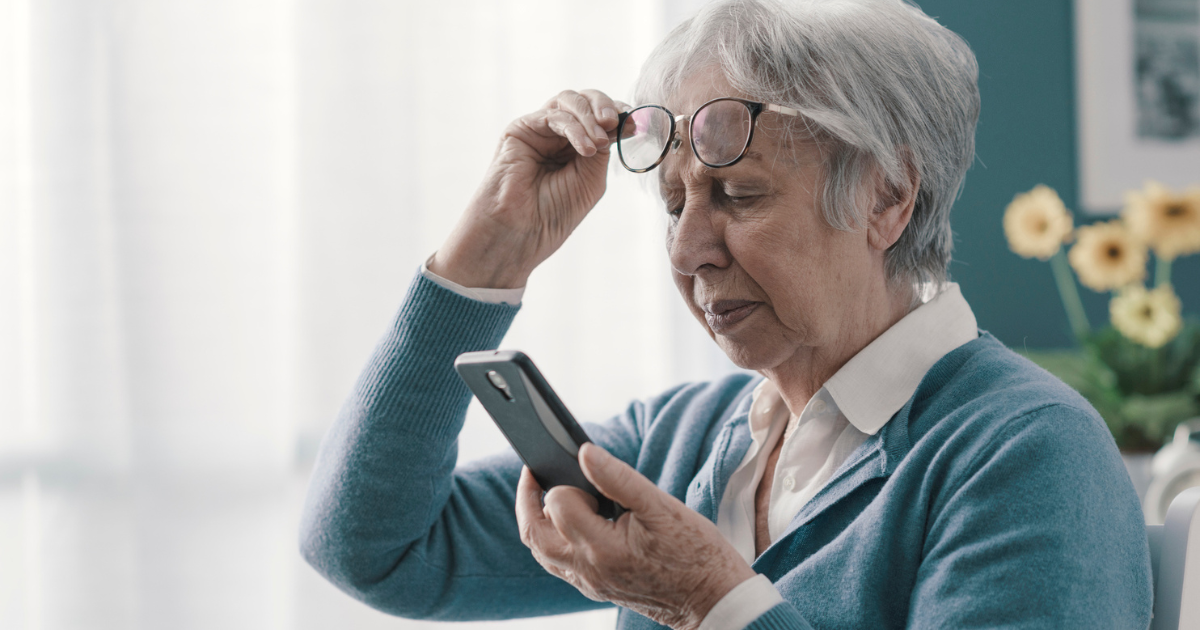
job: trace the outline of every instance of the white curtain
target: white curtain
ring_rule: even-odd
[[[437,3],[372,0],[0,0],[0,628],[420,628],[423,624],[384,617],[343,596],[302,564],[295,549],[296,516],[313,452],[421,262],[437,248],[480,180],[504,124],[564,89],[598,88],[626,101],[639,65],[668,28],[697,4],[681,0],[619,0],[605,4],[504,0],[457,0]],[[504,345],[530,354],[579,418],[599,419],[677,382],[711,377],[732,368],[684,310],[667,274],[661,209],[635,177],[615,167],[606,196],[568,244],[532,277],[522,312]],[[473,407],[461,444],[464,459],[507,447],[486,416]],[[571,621],[579,628],[611,626],[611,612]]]

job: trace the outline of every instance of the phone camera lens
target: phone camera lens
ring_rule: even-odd
[[[487,371],[487,376],[490,382],[498,389],[507,389],[508,385],[505,379],[495,370]]]
[[[490,382],[508,401],[512,402],[515,399],[506,380],[496,370],[490,370],[485,374]]]

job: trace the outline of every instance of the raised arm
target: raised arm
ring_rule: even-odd
[[[341,589],[380,610],[401,616],[440,619],[502,618],[559,613],[597,606],[567,584],[543,571],[520,541],[514,515],[514,498],[521,464],[514,454],[498,456],[455,470],[458,437],[471,395],[452,369],[453,358],[462,352],[496,347],[518,308],[470,300],[417,276],[391,330],[384,336],[322,445],[309,488],[301,529],[301,551],[310,564]],[[642,405],[634,404],[621,416],[587,429],[592,438],[626,461],[636,461],[639,425],[645,422]]]
[[[615,141],[619,104],[597,90],[565,91],[548,101],[542,109],[515,120],[506,129],[484,180],[451,234],[429,265],[430,271],[464,286],[480,288],[523,288],[530,273],[560,247],[604,194],[611,142]]]
[[[311,564],[342,589],[382,610],[406,616],[440,618],[510,617],[561,612],[593,604],[533,562],[517,536],[513,500],[520,467],[516,457],[498,458],[456,473],[457,440],[471,395],[452,370],[453,359],[460,353],[497,347],[518,308],[469,299],[417,276],[392,327],[380,343],[320,449],[302,521],[302,552]],[[604,193],[610,136],[617,126],[617,104],[600,91],[566,92],[510,124],[504,133],[492,165],[454,231],[429,263],[429,270],[459,285],[474,288],[522,287],[532,270],[560,247]],[[614,437],[604,445],[618,454],[631,441],[616,428],[595,439]]]

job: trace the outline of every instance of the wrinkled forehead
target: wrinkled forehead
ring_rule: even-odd
[[[736,97],[757,100],[734,88],[726,78],[724,73],[719,67],[712,65],[700,69],[690,74],[678,84],[678,88],[664,96],[662,104],[676,116],[690,116],[704,103],[720,97]]]

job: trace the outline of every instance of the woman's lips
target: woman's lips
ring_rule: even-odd
[[[747,300],[721,300],[706,304],[702,307],[705,314],[705,318],[710,328],[715,333],[721,333],[731,328],[746,318],[756,310],[761,303]]]

